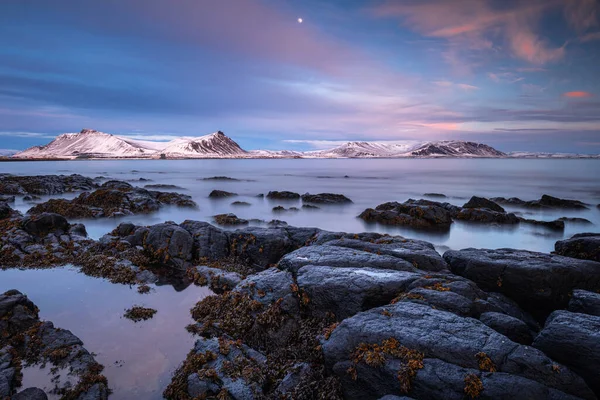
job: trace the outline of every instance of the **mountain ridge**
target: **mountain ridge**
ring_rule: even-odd
[[[232,139],[220,131],[198,137],[180,137],[167,142],[155,142],[132,139],[90,129],[84,129],[79,132],[61,134],[45,145],[31,147],[12,156],[17,159],[90,158],[112,159],[129,158],[143,158],[147,159],[160,158],[174,159],[199,158],[600,158],[596,155],[589,156],[568,154],[520,152],[504,153],[488,145],[475,142],[454,140],[419,142],[412,142],[404,144],[389,142],[350,141],[329,149],[300,152],[288,150],[275,151],[271,150],[244,150]]]

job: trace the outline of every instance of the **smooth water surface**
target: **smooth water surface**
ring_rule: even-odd
[[[189,311],[197,302],[211,293],[209,289],[192,285],[181,291],[177,291],[171,286],[152,286],[150,294],[139,294],[135,287],[111,283],[104,279],[93,278],[80,273],[75,268],[63,267],[43,270],[0,270],[0,294],[12,288],[23,292],[40,308],[40,319],[53,322],[56,327],[70,330],[84,342],[84,346],[88,351],[96,354],[96,360],[105,367],[104,373],[113,392],[110,398],[116,400],[141,399],[161,399],[163,391],[170,381],[173,372],[193,346],[194,338],[184,328],[193,321]],[[53,387],[50,382],[49,368],[40,371],[38,367],[34,366],[24,370],[23,389],[36,385],[47,391]],[[123,317],[124,311],[134,305],[156,308],[157,312],[151,320],[135,323]]]
[[[171,220],[179,223],[187,219],[211,221],[214,214],[232,212],[242,218],[267,220],[279,219],[296,226],[313,226],[328,230],[352,232],[377,231],[430,241],[441,250],[471,247],[484,248],[508,247],[548,252],[553,250],[555,241],[582,231],[600,232],[600,209],[595,207],[600,201],[600,160],[452,159],[312,159],[252,160],[216,159],[208,160],[102,160],[0,163],[0,171],[21,175],[78,173],[86,176],[125,180],[139,186],[147,184],[170,184],[179,186],[199,204],[199,210],[168,208],[154,214],[116,219],[84,221],[91,237],[98,238],[126,219],[139,224],[152,224]],[[424,198],[423,193],[444,193],[452,204],[462,205],[473,195],[488,197],[519,197],[525,200],[539,199],[543,193],[591,203],[590,210],[541,212],[505,207],[510,211],[519,211],[529,218],[549,220],[565,216],[583,217],[592,221],[594,226],[568,223],[564,233],[526,225],[514,226],[481,225],[457,222],[445,233],[420,232],[407,228],[389,227],[367,224],[355,217],[365,209],[387,201],[404,201],[410,198]],[[324,206],[319,210],[302,210],[298,212],[273,213],[273,206],[301,206],[300,202],[280,202],[254,197],[271,190],[287,190],[302,193],[334,192],[344,194],[353,200],[353,204],[345,206]],[[211,201],[207,196],[213,188],[239,193],[237,197]],[[241,181],[202,181],[211,176],[228,176]],[[25,213],[32,204],[17,199],[16,207]],[[230,204],[236,200],[252,203],[251,207],[235,207]],[[139,178],[151,179],[153,182],[140,182]],[[62,197],[73,197],[77,194],[68,194]]]

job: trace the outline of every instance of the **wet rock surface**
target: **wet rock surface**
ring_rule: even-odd
[[[352,200],[341,194],[326,193],[314,194],[305,193],[301,197],[302,201],[306,203],[327,204],[343,204],[352,203]]]
[[[75,174],[71,175],[50,175],[28,176],[19,176],[0,174],[0,194],[9,195],[52,195],[70,192],[85,191],[93,190],[99,186],[90,178]]]
[[[408,203],[389,202],[380,205],[373,209],[368,209],[362,212],[358,217],[368,222],[375,222],[386,225],[394,225],[407,226],[419,229],[449,229],[452,222],[451,213],[443,208],[436,205],[423,205]]]
[[[600,290],[600,263],[555,255],[520,250],[508,249],[489,250],[485,249],[466,249],[458,251],[448,251],[444,253],[444,257],[452,272],[465,277],[473,281],[484,290],[503,293],[533,313],[539,316],[546,315],[553,310],[566,307],[569,301],[569,297],[573,289]]]
[[[170,205],[181,207],[196,208],[197,204],[189,196],[171,192],[152,191],[134,187],[125,182],[109,181],[93,192],[84,192],[73,200],[59,199],[51,199],[35,206],[28,210],[28,214],[38,214],[46,212],[61,214],[68,218],[88,218],[117,217],[138,214],[145,214],[158,211],[162,207]]]
[[[248,225],[249,221],[244,219],[238,218],[235,214],[231,213],[227,213],[229,214],[223,214],[215,215],[214,217],[215,223],[219,224],[217,225],[229,226]]]
[[[580,313],[592,315],[600,317],[600,294],[583,290],[574,290],[570,301],[568,305],[568,310],[575,313]]]
[[[555,253],[564,256],[587,260],[600,261],[600,233],[580,233],[582,234],[577,234],[568,239],[555,242]]]
[[[588,207],[583,202],[576,200],[562,199],[547,195],[543,195],[539,200],[525,201],[515,197],[510,198],[498,197],[489,199],[499,204],[509,205],[519,207],[537,209],[587,209]]]
[[[544,327],[533,343],[533,347],[543,351],[555,360],[564,364],[584,378],[596,395],[600,395],[600,382],[599,378],[600,362],[600,317],[591,315],[559,310],[552,313],[548,318]]]
[[[481,197],[473,196],[468,202],[463,205],[463,208],[484,208],[501,213],[505,213],[504,209],[496,203],[490,200]]]
[[[300,194],[294,192],[286,191],[271,191],[265,196],[269,199],[280,200],[295,200],[300,199]]]
[[[101,400],[107,399],[109,393],[106,378],[100,374],[103,368],[83,346],[81,340],[67,330],[54,327],[53,323],[46,321],[40,321],[37,308],[26,296],[15,290],[11,290],[0,295],[0,395],[4,398],[13,395],[12,399],[39,399],[46,398],[44,392],[36,388],[29,388],[16,395],[15,393],[20,385],[22,365],[50,364],[59,368],[66,368],[70,371],[66,377],[61,376],[53,381],[57,387],[53,390],[62,395],[64,399],[78,399]]]
[[[229,192],[221,190],[215,190],[211,191],[208,197],[210,198],[217,199],[227,198],[237,196],[237,193]]]

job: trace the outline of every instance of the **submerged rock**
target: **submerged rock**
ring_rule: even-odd
[[[521,221],[515,214],[495,211],[485,208],[463,208],[455,215],[455,219],[459,220],[482,223],[513,224],[517,224]]]
[[[251,206],[251,203],[243,201],[236,201],[231,203],[231,206],[238,207],[246,207]]]
[[[244,279],[239,273],[225,271],[217,268],[213,268],[206,266],[196,266],[187,270],[187,275],[192,279],[194,283],[203,286],[208,286],[215,291],[224,291],[231,290],[239,284]]]
[[[144,188],[149,189],[169,190],[187,190],[184,188],[176,185],[168,184],[149,184],[144,186]]]
[[[270,191],[266,196],[267,198],[277,200],[295,200],[300,199],[300,195],[298,193],[287,191]]]
[[[362,212],[358,217],[368,222],[375,222],[387,225],[393,225],[406,226],[423,229],[449,229],[452,222],[451,213],[440,206],[434,205],[420,205],[412,203],[406,203],[390,202],[381,204],[374,209],[369,208]]]
[[[458,251],[447,251],[443,256],[453,273],[463,276],[473,281],[484,290],[503,293],[514,300],[525,309],[538,316],[542,317],[554,310],[566,307],[573,289],[583,289],[595,291],[600,289],[600,263],[596,262],[522,250],[506,249],[491,250],[487,249],[466,249]]]
[[[220,214],[216,215],[213,217],[215,221],[218,225],[229,226],[246,225],[250,224],[248,220],[238,218],[235,214],[231,213],[227,213],[229,214]]]
[[[352,203],[352,200],[341,194],[326,193],[314,194],[305,193],[301,197],[303,202],[307,203],[328,204],[339,204]]]
[[[585,209],[589,208],[582,202],[577,200],[562,199],[544,194],[539,200],[525,201],[515,197],[506,199],[507,198],[501,197],[491,198],[492,201],[501,204],[509,205],[526,208],[540,209],[541,208],[574,209]]]
[[[0,194],[19,195],[33,194],[34,195],[52,195],[80,191],[92,190],[97,188],[97,184],[91,179],[77,174],[71,175],[50,175],[28,176],[0,175]]]
[[[600,233],[581,233],[573,236],[569,239],[558,241],[555,244],[555,253],[564,256],[587,260],[600,261]]]
[[[543,221],[523,218],[519,218],[519,222],[533,225],[540,226],[550,229],[560,231],[564,230],[565,226],[565,225],[564,221],[559,219],[551,221]]]
[[[563,363],[586,380],[591,389],[595,391],[596,395],[600,395],[600,382],[599,378],[600,364],[600,317],[561,310],[554,312],[549,316],[543,329],[534,341],[532,346],[543,351],[554,360]]]
[[[463,208],[483,208],[502,213],[505,213],[505,209],[500,206],[494,202],[485,198],[474,196],[473,195],[468,202],[463,205]]]
[[[208,197],[211,198],[225,198],[237,196],[237,193],[229,192],[221,190],[212,190]]]

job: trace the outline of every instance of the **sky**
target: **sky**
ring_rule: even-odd
[[[59,0],[1,0],[0,5],[0,152],[47,143],[59,133],[76,132],[84,128],[149,140],[168,140],[178,136],[199,136],[221,130],[245,148],[310,150],[352,140],[389,141],[469,140],[485,143],[504,151],[534,151],[600,153],[600,0],[235,0],[105,0],[101,1]]]

